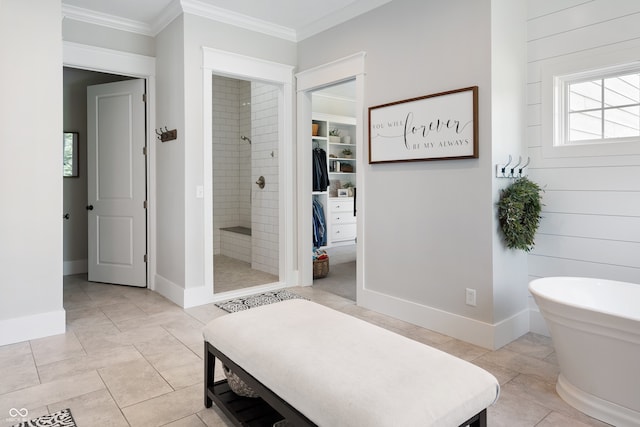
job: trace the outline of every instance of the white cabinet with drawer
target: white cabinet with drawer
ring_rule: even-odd
[[[330,214],[330,224],[329,228],[330,232],[330,239],[331,243],[343,242],[353,240],[356,238],[356,217],[354,214],[354,199],[350,197],[346,197],[342,198],[329,198]]]

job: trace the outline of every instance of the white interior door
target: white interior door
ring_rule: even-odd
[[[88,201],[88,277],[90,281],[145,287],[147,283],[146,272],[146,185],[145,156],[143,151],[145,146],[145,105],[144,101],[145,83],[143,79],[136,79],[87,87],[88,138],[87,143]]]

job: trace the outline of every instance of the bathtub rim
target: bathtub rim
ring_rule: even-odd
[[[615,312],[615,311],[597,308],[584,304],[573,303],[566,300],[542,291],[536,288],[536,284],[542,284],[556,280],[561,281],[578,281],[597,282],[633,286],[637,286],[640,290],[640,284],[636,284],[628,282],[606,279],[602,279],[590,277],[570,276],[550,276],[548,277],[538,278],[530,281],[528,287],[529,291],[536,301],[539,309],[541,309],[538,298],[569,307],[619,318],[634,322],[640,322],[640,315],[637,317],[630,316],[625,313]]]

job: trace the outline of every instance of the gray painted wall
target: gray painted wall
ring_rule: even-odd
[[[493,177],[494,152],[520,154],[523,146],[525,55],[522,47],[525,39],[524,2],[455,0],[446,2],[433,0],[396,0],[326,32],[301,41],[298,46],[298,64],[301,71],[362,51],[366,52],[365,107],[476,85],[479,89],[479,159],[368,165],[361,171],[367,185],[363,196],[365,223],[363,240],[365,257],[364,287],[386,302],[377,308],[396,306],[386,312],[407,319],[408,306],[416,313],[411,320],[423,320],[445,313],[493,326],[526,311],[526,256],[503,250],[497,231],[494,202],[503,183]],[[465,305],[465,288],[477,289],[477,307]],[[427,324],[432,328],[446,331],[447,325]],[[509,111],[509,116],[493,116]]]
[[[114,29],[91,24],[70,19],[64,19],[62,23],[62,34],[65,41],[78,43],[126,52],[144,55],[152,57],[156,55],[156,47],[155,38],[139,34]]]
[[[62,298],[62,176],[61,165],[62,105],[62,49],[60,23],[61,9],[60,2],[41,0],[26,2],[19,0],[3,0],[0,4],[0,53],[3,63],[1,74],[0,127],[2,131],[0,143],[0,193],[3,199],[0,214],[0,345],[65,332],[65,315]]]
[[[491,135],[487,124],[490,108],[490,18],[488,1],[452,1],[396,0],[360,17],[299,43],[298,60],[300,71],[361,51],[366,51],[365,107],[372,106],[463,87],[479,85],[480,137],[480,159],[396,164],[366,165],[362,174],[367,182],[364,196],[366,252],[365,287],[381,293],[488,321],[492,318],[491,254],[489,250],[491,222],[489,175]],[[478,290],[478,306],[474,312],[464,306],[464,289],[467,285]]]

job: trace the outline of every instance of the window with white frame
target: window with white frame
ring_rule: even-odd
[[[613,50],[587,51],[545,60],[540,65],[540,123],[539,132],[541,153],[544,158],[579,158],[592,164],[612,162],[614,156],[640,155],[640,62],[638,58],[640,42],[635,42],[623,48]]]
[[[611,68],[601,69],[561,76],[554,77],[555,101],[554,146],[563,146],[640,141],[640,64],[635,63]]]

